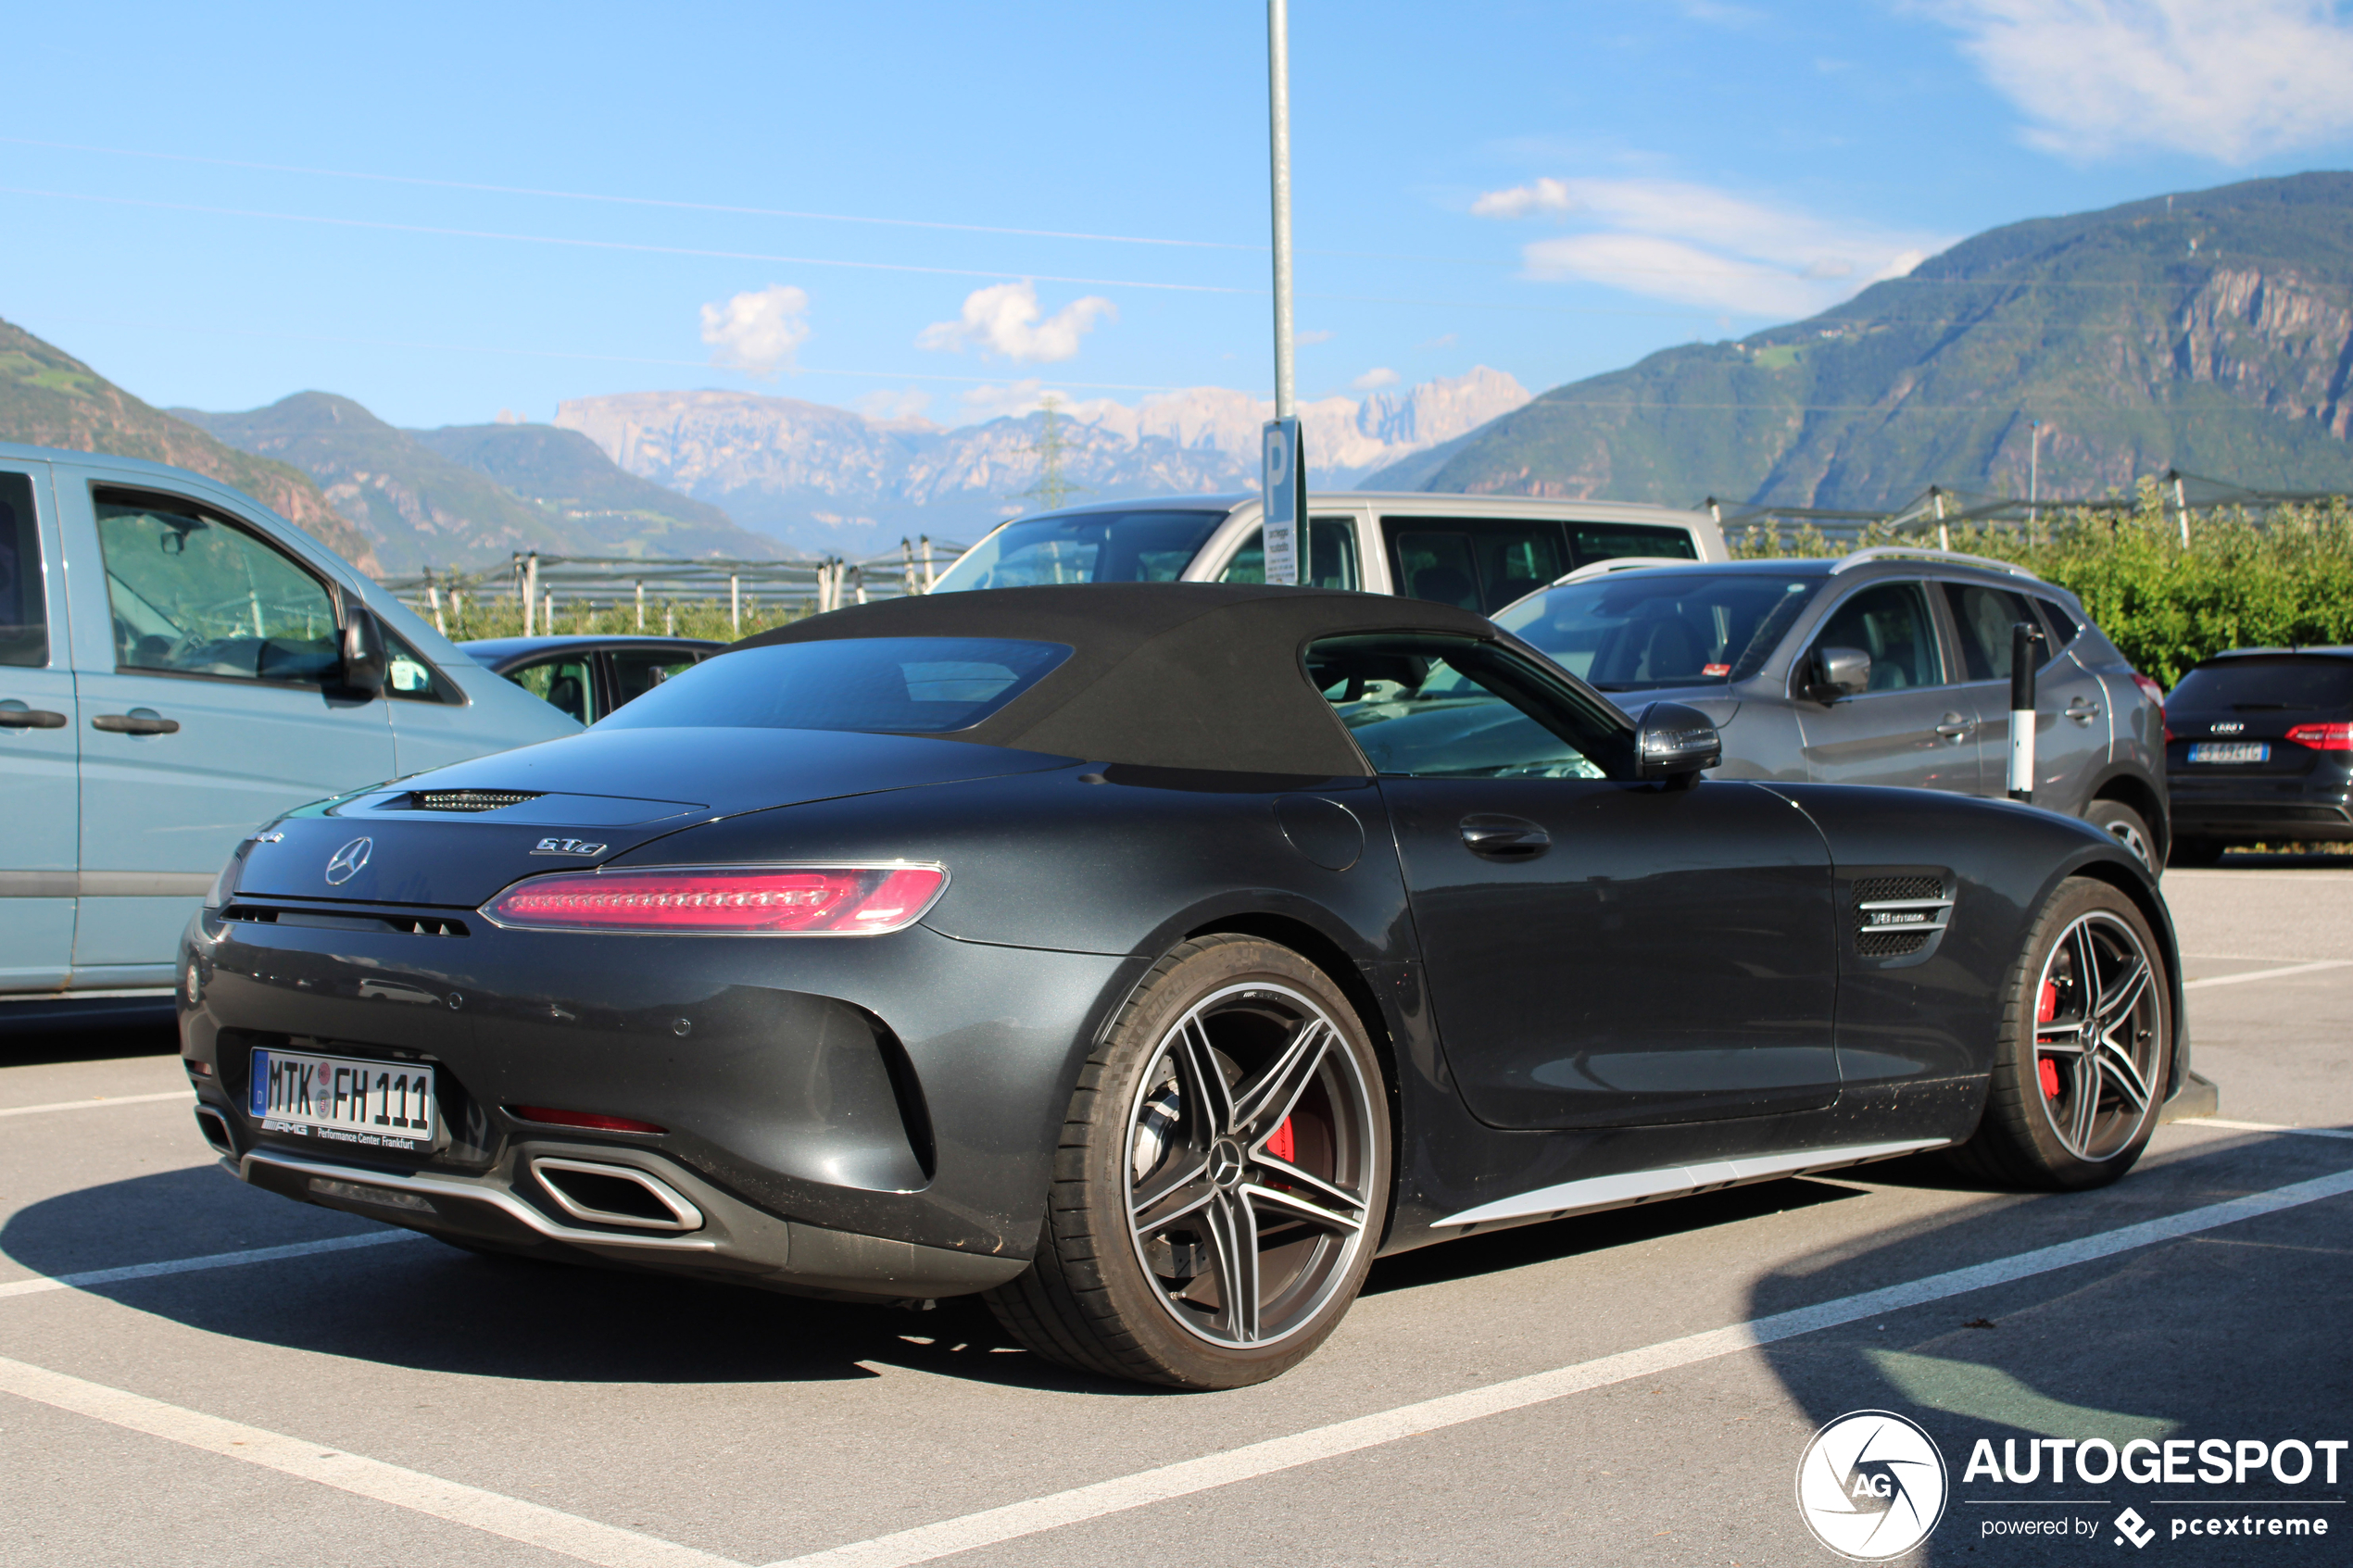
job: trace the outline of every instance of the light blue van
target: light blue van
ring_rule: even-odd
[[[479,666],[352,566],[248,496],[189,471],[138,460],[0,444],[0,996],[168,991],[178,936],[240,838],[286,808],[387,779],[578,731],[573,720]]]

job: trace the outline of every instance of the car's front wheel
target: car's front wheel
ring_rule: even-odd
[[[2172,987],[2162,947],[2133,901],[2108,883],[2078,876],[2060,884],[2038,918],[2012,974],[1981,1128],[1949,1158],[1970,1176],[2007,1185],[2072,1190],[2116,1181],[2134,1164],[2156,1125],[2171,1065]]]
[[[1029,1272],[988,1296],[1001,1323],[1033,1351],[1076,1369],[1189,1389],[1227,1388],[1266,1380],[1302,1361],[1329,1335],[1358,1293],[1382,1229],[1390,1186],[1390,1125],[1379,1062],[1348,998],[1322,971],[1291,949],[1251,936],[1213,935],[1182,943],[1157,964],[1083,1070],[1063,1126],[1037,1260]]]

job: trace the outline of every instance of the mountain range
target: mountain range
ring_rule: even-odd
[[[839,407],[730,391],[643,392],[561,403],[555,423],[585,435],[622,469],[724,508],[737,520],[807,550],[855,558],[886,552],[918,533],[968,543],[1004,518],[1038,507],[1049,415],[1041,410],[950,429],[918,420],[875,420]],[[1152,398],[1132,407],[1107,400],[1076,402],[1054,411],[1058,474],[1074,502],[1161,494],[1247,491],[1258,488],[1261,428],[1273,408],[1243,392],[1204,386]],[[1466,375],[1362,398],[1333,397],[1300,406],[1313,484],[1343,489],[1377,468],[1459,437],[1527,401],[1529,394],[1511,376],[1480,366]]]
[[[2323,172],[2261,180],[2002,227],[1971,238],[1818,317],[1736,341],[1665,349],[1629,368],[1556,387],[1450,446],[1419,454],[1367,480],[1368,486],[1694,504],[1705,495],[1780,506],[1883,510],[1909,502],[1930,485],[2025,496],[2031,472],[2042,496],[2101,496],[2172,468],[2259,490],[2353,491],[2353,173]]]

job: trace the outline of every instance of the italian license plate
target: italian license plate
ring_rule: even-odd
[[[249,1111],[265,1131],[406,1151],[428,1147],[434,1137],[434,1074],[432,1066],[256,1049],[252,1054]]]
[[[2194,764],[2236,764],[2267,762],[2269,756],[2269,744],[2257,742],[2233,742],[2230,743],[2197,743],[2190,747],[2188,760]]]

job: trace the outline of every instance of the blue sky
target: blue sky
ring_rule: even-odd
[[[550,417],[560,398],[655,388],[728,386],[958,422],[1022,405],[1041,387],[1126,401],[1191,384],[1268,391],[1265,21],[1257,0],[1142,4],[180,6],[83,3],[11,18],[11,84],[0,109],[0,311],[156,404],[244,409],[308,387],[346,393],[402,425]],[[1829,305],[1910,258],[1992,225],[2252,177],[2353,164],[2353,30],[2331,0],[1642,0],[1422,4],[1292,0],[1301,395],[1321,396],[1496,366],[1539,391],[1683,341],[1735,336]]]

